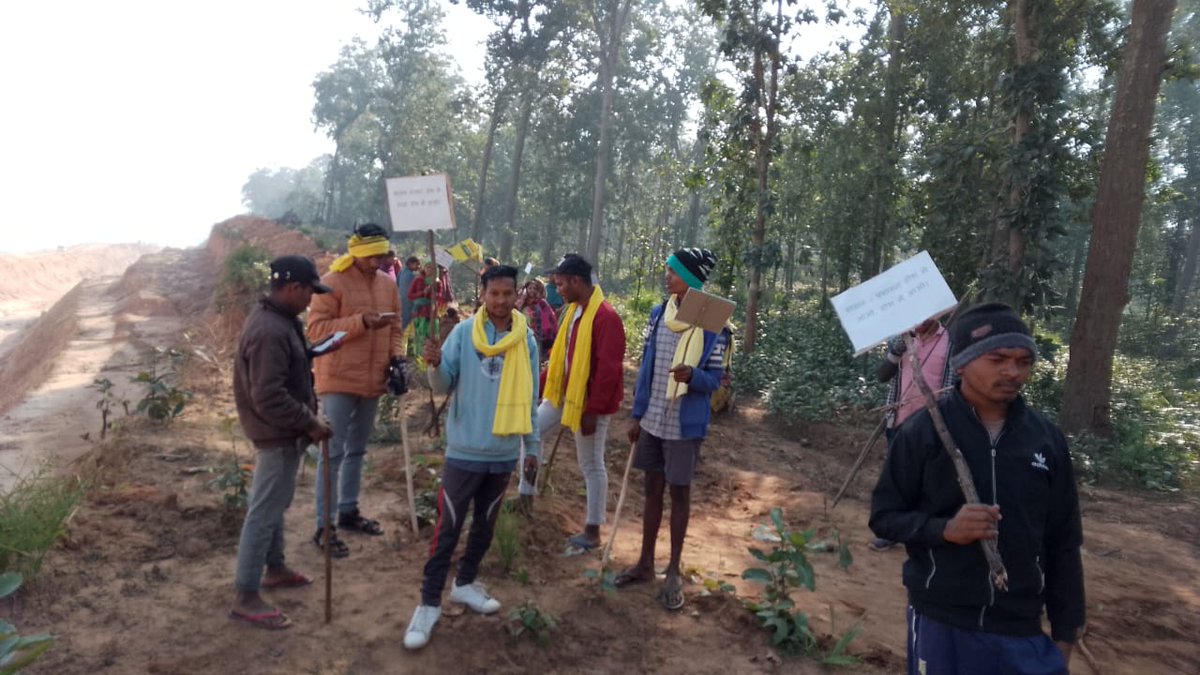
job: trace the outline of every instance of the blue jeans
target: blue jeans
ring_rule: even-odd
[[[294,444],[275,448],[258,450],[249,498],[249,503],[238,546],[235,583],[238,592],[252,592],[260,589],[264,565],[274,570],[284,566],[284,513],[291,503],[294,493],[301,452]]]
[[[347,394],[331,393],[321,397],[322,408],[331,425],[330,456],[331,484],[335,486],[336,514],[351,513],[357,509],[361,483],[362,468],[367,442],[374,425],[378,404],[378,397],[363,397]],[[318,459],[316,479],[316,520],[318,529],[322,527],[325,501],[323,473],[323,461]]]
[[[1068,671],[1063,654],[1049,636],[1014,637],[957,628],[923,617],[910,606],[907,611],[908,623],[908,675],[1066,675]]]

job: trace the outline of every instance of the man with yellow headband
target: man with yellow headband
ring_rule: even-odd
[[[586,485],[587,505],[584,531],[569,538],[570,545],[578,549],[588,550],[600,544],[600,526],[604,523],[607,507],[608,479],[604,458],[608,427],[612,416],[619,408],[624,392],[624,358],[626,343],[624,327],[619,315],[605,299],[602,289],[594,283],[591,264],[579,255],[567,254],[551,272],[561,295],[569,303],[561,319],[545,372],[544,397],[538,413],[542,443],[551,442],[560,423],[574,433],[578,460]],[[523,480],[520,490],[522,495],[532,495],[532,488]]]
[[[664,493],[669,485],[671,501],[670,532],[671,552],[659,601],[669,610],[678,610],[685,604],[680,562],[690,514],[690,489],[711,414],[710,397],[719,388],[725,369],[726,332],[714,333],[675,320],[679,304],[689,288],[699,289],[717,264],[714,255],[707,249],[688,248],[677,251],[668,258],[664,280],[669,299],[651,311],[635,392],[628,439],[636,445],[634,465],[644,472],[645,495],[642,550],[637,564],[619,574],[614,582],[619,587],[654,579],[655,547],[664,508]]]
[[[315,385],[324,413],[331,423],[330,466],[335,495],[325,495],[324,481],[316,481],[317,531],[313,540],[318,547],[322,546],[324,504],[326,497],[335,501],[338,529],[378,536],[384,533],[379,523],[362,515],[358,504],[363,462],[367,441],[373,429],[379,399],[389,384],[389,374],[394,378],[403,371],[404,342],[402,335],[402,312],[396,286],[380,268],[387,260],[390,247],[387,231],[375,224],[365,224],[356,228],[349,240],[348,253],[336,259],[322,281],[332,292],[315,297],[309,312],[308,333],[311,342],[316,343],[339,332],[346,332],[344,343],[338,351],[315,361]],[[334,534],[330,538],[331,555],[338,558],[349,556],[349,547]],[[324,466],[318,464],[318,476]]]
[[[497,612],[501,606],[476,579],[482,561],[490,545],[506,488],[524,445],[526,455],[524,473],[534,471],[540,448],[535,431],[538,359],[537,342],[522,313],[515,310],[517,270],[509,266],[496,265],[482,275],[483,309],[453,328],[442,346],[434,338],[426,342],[423,354],[431,387],[438,393],[453,392],[446,422],[446,456],[438,499],[438,519],[424,572],[420,604],[415,610],[403,641],[408,650],[425,647],[441,614],[442,596],[452,557],[472,503],[472,518],[465,550],[459,560],[450,599],[484,615]]]

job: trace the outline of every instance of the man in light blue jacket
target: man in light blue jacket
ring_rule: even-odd
[[[494,266],[482,276],[484,309],[455,327],[442,345],[427,340],[423,353],[431,387],[438,393],[454,392],[446,421],[447,449],[441,488],[438,499],[438,520],[431,548],[431,556],[424,569],[421,603],[416,609],[404,637],[404,647],[417,650],[427,644],[441,613],[441,596],[470,502],[474,501],[473,520],[450,597],[452,602],[464,604],[482,615],[497,612],[501,606],[476,580],[479,566],[493,539],[494,527],[510,477],[517,464],[524,443],[526,473],[534,472],[541,449],[536,424],[539,362],[537,342],[522,313],[515,311],[517,270],[509,266]]]

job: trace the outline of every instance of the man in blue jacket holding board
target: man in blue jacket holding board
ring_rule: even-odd
[[[642,550],[636,565],[620,573],[614,581],[618,588],[654,578],[655,547],[664,507],[664,493],[669,485],[671,501],[670,535],[671,552],[660,600],[668,610],[678,610],[684,605],[681,556],[690,514],[690,488],[711,414],[710,397],[719,388],[725,368],[726,337],[676,320],[676,313],[688,288],[700,289],[716,265],[716,258],[708,249],[687,248],[674,252],[666,262],[665,285],[670,297],[651,311],[635,390],[629,441],[636,444],[634,465],[645,473],[645,497]]]
[[[438,519],[423,580],[420,602],[405,633],[404,647],[416,650],[426,645],[441,614],[441,596],[470,502],[474,501],[472,523],[450,596],[452,602],[464,604],[480,614],[494,614],[501,606],[476,580],[477,572],[493,538],[494,528],[512,471],[516,468],[523,441],[527,474],[535,469],[541,445],[536,430],[539,361],[537,342],[522,313],[515,310],[517,269],[497,264],[482,275],[484,310],[454,327],[442,346],[430,338],[423,349],[430,385],[436,393],[454,392],[446,422],[447,447],[442,482],[438,497]]]

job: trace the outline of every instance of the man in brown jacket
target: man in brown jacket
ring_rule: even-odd
[[[271,263],[270,293],[248,317],[240,337],[234,375],[234,393],[241,426],[258,451],[248,508],[239,540],[235,586],[238,598],[230,614],[231,618],[269,629],[286,628],[292,622],[278,610],[267,605],[259,594],[260,588],[282,588],[306,585],[312,581],[285,565],[283,547],[283,516],[292,499],[302,450],[310,442],[329,438],[331,431],[317,416],[317,403],[312,384],[308,348],[298,315],[304,311],[314,293],[325,294],[331,289],[321,284],[314,262],[301,256],[282,256]]]
[[[308,318],[308,336],[314,343],[340,332],[347,333],[338,352],[315,361],[316,390],[333,431],[330,447],[330,465],[337,515],[336,528],[373,535],[384,534],[379,522],[362,516],[358,505],[363,459],[376,416],[378,399],[386,390],[389,371],[402,372],[403,350],[401,306],[394,282],[380,270],[390,249],[387,232],[375,224],[358,226],[349,241],[348,253],[335,260],[321,282],[331,288],[331,292],[313,299]],[[324,503],[325,496],[323,482],[317,482],[317,530],[312,541],[322,547]],[[333,557],[344,558],[350,554],[347,545],[331,532],[330,546]],[[319,463],[318,476],[324,467]]]

